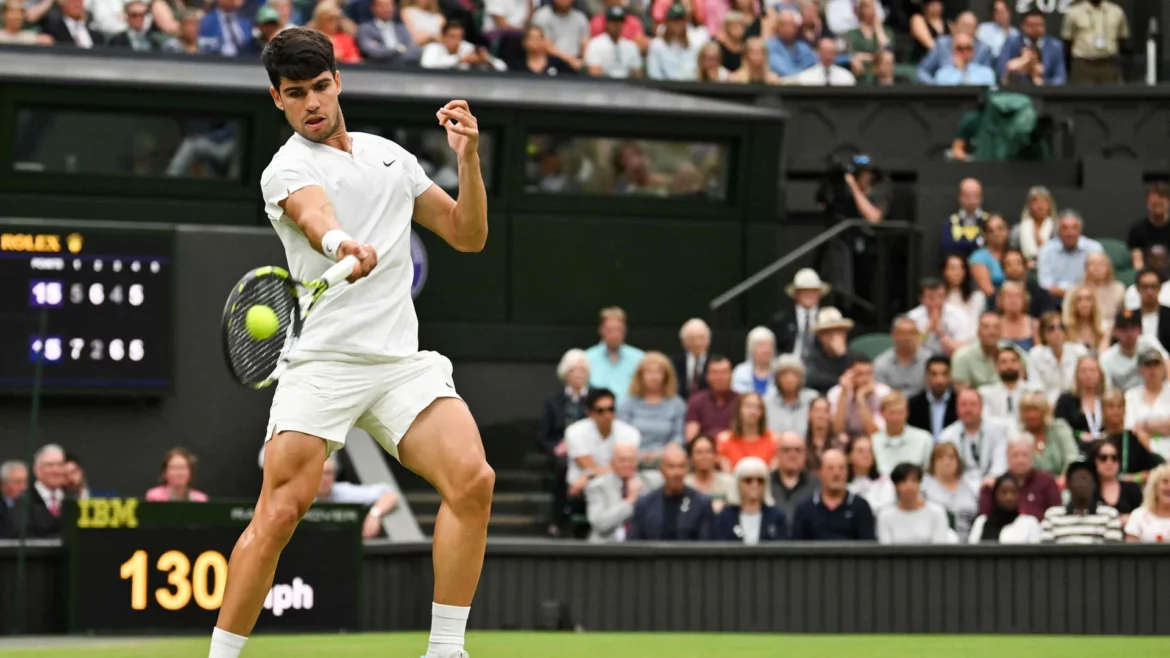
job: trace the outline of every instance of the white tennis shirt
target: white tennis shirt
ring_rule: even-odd
[[[307,281],[318,278],[334,263],[312,248],[306,236],[278,204],[295,191],[315,185],[324,189],[344,230],[357,241],[375,247],[379,262],[370,275],[354,284],[344,284],[327,292],[310,313],[291,360],[320,359],[364,362],[411,355],[418,351],[418,323],[411,295],[413,272],[410,245],[414,200],[432,185],[413,155],[394,142],[367,133],[351,133],[352,153],[312,142],[295,133],[276,154],[260,178],[266,212],[283,243],[292,277]]]

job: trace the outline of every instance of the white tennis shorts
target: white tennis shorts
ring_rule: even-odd
[[[452,363],[437,352],[423,351],[413,355],[375,364],[366,364],[329,361],[303,361],[292,364],[281,374],[272,403],[265,441],[284,431],[295,431],[323,438],[327,444],[327,455],[344,447],[347,434],[354,426],[366,431],[394,457],[398,457],[397,446],[417,416],[435,400],[444,397],[460,398],[452,381]]]

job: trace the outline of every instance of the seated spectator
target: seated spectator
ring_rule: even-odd
[[[874,0],[858,0],[855,9],[855,26],[844,33],[833,31],[837,34],[842,34],[846,52],[849,54],[852,73],[859,79],[872,79],[877,58],[891,47],[891,40],[882,23],[884,18],[879,15],[878,8],[882,6]]]
[[[920,10],[912,15],[909,23],[910,33],[913,39],[913,48],[910,58],[911,63],[920,63],[937,47],[939,38],[951,33],[950,23],[944,18],[944,9],[943,0],[922,0]]]
[[[745,361],[736,366],[732,374],[732,390],[741,395],[750,392],[755,392],[761,396],[775,391],[773,378],[772,363],[776,353],[776,342],[774,334],[767,327],[759,326],[748,332],[745,350]]]
[[[1119,53],[1130,37],[1130,30],[1124,10],[1116,4],[1107,0],[1072,5],[1065,13],[1061,31],[1061,40],[1071,44],[1071,82],[1075,84],[1118,84],[1123,82]]]
[[[190,54],[200,54],[204,52],[199,40],[199,30],[204,17],[202,12],[198,10],[186,10],[181,13],[177,37],[163,43],[163,52]]]
[[[588,391],[589,367],[588,360],[583,350],[570,348],[562,357],[556,369],[557,376],[563,383],[564,387],[546,398],[538,436],[540,448],[549,458],[554,474],[551,484],[552,510],[550,517],[550,534],[560,534],[568,520],[566,492],[565,485],[568,467],[568,447],[565,437],[566,427],[590,415],[586,400]]]
[[[792,524],[792,539],[800,540],[859,541],[876,541],[874,513],[870,505],[862,496],[847,489],[847,471],[845,455],[838,450],[832,448],[824,453],[820,472],[821,488],[813,494],[812,498],[801,503],[797,506]]]
[[[666,19],[662,34],[651,41],[646,61],[647,76],[652,79],[663,80],[689,81],[697,79],[698,50],[704,44],[688,38],[687,9],[681,4],[673,4],[666,14]]]
[[[71,500],[86,500],[92,498],[118,498],[117,492],[109,489],[91,489],[84,469],[75,455],[67,453],[65,457],[63,470],[64,482],[63,489],[67,498]]]
[[[400,13],[403,24],[407,29],[413,42],[420,48],[425,48],[428,44],[440,41],[446,20],[442,13],[437,9],[437,0],[404,0],[403,6]]]
[[[1162,465],[1150,472],[1150,476],[1145,488],[1143,506],[1132,513],[1125,527],[1126,541],[1133,542],[1162,543],[1170,540],[1170,466]]]
[[[838,55],[837,40],[829,36],[823,36],[816,42],[817,64],[792,75],[782,78],[782,83],[806,86],[856,86],[856,78],[849,70],[836,64]]]
[[[772,24],[772,18],[771,14],[772,8],[785,4],[773,2],[768,7],[768,15],[765,14],[758,0],[730,0],[727,6],[727,11],[737,11],[745,16],[747,27],[745,34],[745,38],[758,37],[765,31],[764,24],[765,20],[769,30]],[[721,2],[708,2],[706,13],[708,20],[708,31],[712,34],[717,33],[722,20],[717,9],[721,6]],[[788,10],[799,11],[788,6]]]
[[[1117,312],[1122,309],[1125,296],[1125,288],[1120,282],[1116,281],[1110,257],[1102,251],[1088,254],[1085,261],[1085,274],[1080,286],[1093,292],[1101,312],[1102,324],[1101,329],[1106,334],[1110,334],[1112,329],[1111,322]],[[1070,303],[1070,296],[1066,295],[1065,305]]]
[[[715,541],[729,541],[752,546],[764,541],[776,541],[786,539],[788,534],[788,521],[782,510],[775,506],[768,484],[769,468],[765,462],[755,457],[745,457],[735,467],[735,477],[738,494],[738,503],[726,506],[715,518],[713,536]]]
[[[1059,239],[1050,241],[1041,248],[1038,254],[1037,274],[1040,286],[1048,290],[1053,297],[1063,298],[1069,289],[1083,280],[1085,271],[1085,261],[1088,254],[1103,251],[1100,243],[1082,235],[1082,221],[1080,215],[1074,211],[1065,209],[1059,216],[1057,234]]]
[[[1079,361],[1084,358],[1090,358],[1087,348],[1078,343],[1068,343],[1066,330],[1060,314],[1051,310],[1041,317],[1039,323],[1039,332],[1040,344],[1029,350],[1030,381],[1047,394],[1050,400],[1057,400],[1066,391],[1073,390],[1077,383],[1077,370]],[[1103,381],[1098,380],[1098,384],[1103,388]],[[1099,373],[1099,367],[1094,370]]]
[[[1139,270],[1138,277],[1139,279],[1142,271],[1153,271],[1162,283],[1158,292],[1150,298],[1156,299],[1157,303],[1163,306],[1170,306],[1170,277],[1170,250],[1159,244],[1154,244],[1148,251],[1144,259],[1148,266],[1142,270]],[[1136,281],[1126,288],[1123,297],[1124,308],[1137,310],[1144,304]]]
[[[495,41],[503,33],[519,33],[530,20],[537,3],[530,0],[485,0],[484,5],[484,33],[490,40]]]
[[[881,403],[881,413],[885,423],[885,429],[873,434],[871,438],[872,449],[879,474],[888,475],[900,464],[911,464],[921,468],[928,465],[935,440],[930,433],[907,425],[908,405],[905,396],[895,390],[883,397]]]
[[[922,468],[916,464],[902,463],[893,468],[890,477],[896,491],[896,502],[877,512],[876,532],[879,543],[904,545],[952,543],[947,512],[942,506],[924,499],[921,492]]]
[[[868,24],[879,26],[886,20],[886,11],[883,5],[873,0],[827,0],[824,4],[825,21],[829,33],[837,35],[847,36],[850,32]]]
[[[941,273],[945,291],[944,304],[962,311],[965,325],[972,332],[977,325],[979,317],[988,307],[987,298],[984,294],[975,284],[972,278],[967,260],[956,254],[949,254],[944,257],[944,262]]]
[[[756,456],[769,465],[774,464],[776,449],[776,438],[767,428],[766,417],[761,396],[754,392],[739,396],[734,414],[731,428],[720,433],[716,437],[717,447],[721,469],[730,473],[740,460],[748,456]]]
[[[785,289],[787,296],[793,299],[793,306],[783,308],[774,314],[772,324],[777,340],[776,345],[777,351],[783,354],[792,354],[801,358],[807,358],[815,343],[815,324],[823,299],[831,290],[831,286],[823,282],[817,272],[811,268],[803,268],[796,273],[792,282]]]
[[[1054,476],[1036,467],[1035,443],[1032,436],[1022,433],[1013,436],[1007,447],[1007,473],[1014,477],[1020,489],[1020,512],[1041,519],[1048,508],[1062,504],[1060,487]],[[980,513],[987,513],[993,507],[992,487],[985,482],[980,493]]]
[[[639,54],[645,54],[648,49],[650,42],[644,22],[637,11],[630,9],[627,5],[627,0],[603,0],[605,10],[595,13],[590,20],[591,37],[595,38],[608,31],[610,22],[617,21],[621,22],[620,36],[624,39],[631,41],[637,46]],[[617,9],[621,10],[622,18],[617,19]]]
[[[979,319],[976,341],[966,344],[955,351],[952,358],[952,366],[954,385],[955,389],[974,388],[997,383],[999,378],[996,360],[1002,335],[1002,324],[1000,316],[995,311],[987,311]]]
[[[769,429],[777,437],[781,432],[792,431],[800,435],[806,435],[808,428],[809,405],[818,397],[816,391],[804,387],[805,368],[800,359],[790,354],[784,354],[774,361],[774,388],[764,396],[765,413]]]
[[[821,16],[820,3],[816,2],[800,2],[799,7],[796,11],[799,16],[798,29],[798,38],[811,46],[815,45],[823,36],[833,36]]]
[[[376,537],[382,532],[381,518],[395,510],[398,504],[398,493],[389,485],[385,483],[359,484],[344,482],[337,482],[337,477],[340,472],[340,465],[335,452],[326,460],[323,467],[322,476],[315,502],[332,503],[345,503],[358,504],[369,510],[363,524],[362,537],[368,539]]]
[[[1024,254],[1029,269],[1034,269],[1039,248],[1048,242],[1053,236],[1056,223],[1054,217],[1057,212],[1055,201],[1047,188],[1042,186],[1033,186],[1028,193],[1027,200],[1021,213],[1020,222],[1012,228],[1010,236],[1011,248],[1020,250]]]
[[[34,482],[15,497],[12,505],[8,510],[10,527],[8,534],[13,537],[44,538],[59,536],[61,531],[60,517],[66,497],[64,489],[64,450],[56,444],[46,444],[35,452],[33,462]],[[18,482],[10,484],[10,491],[15,492]],[[27,529],[21,527],[27,515]]]
[[[687,442],[701,434],[715,436],[731,427],[733,414],[738,405],[738,394],[730,390],[731,376],[731,364],[727,358],[719,355],[711,355],[707,365],[707,380],[709,388],[692,394],[687,403],[687,409],[685,431]]]
[[[806,381],[808,386],[823,394],[838,384],[852,363],[852,358],[848,350],[847,335],[854,325],[853,321],[843,317],[840,311],[833,307],[821,307],[818,312],[813,330],[817,341],[802,357],[806,367]]]
[[[984,294],[988,298],[995,296],[1005,278],[1002,263],[1003,256],[1009,247],[1010,233],[1006,220],[1000,214],[992,214],[986,217],[984,225],[984,242],[982,247],[975,250],[969,258],[971,277],[975,284]]]
[[[820,457],[825,450],[834,448],[842,449],[849,443],[848,435],[833,431],[831,407],[827,399],[823,397],[817,397],[809,404],[808,413],[807,431],[804,435],[806,439],[807,459],[806,469],[812,472],[819,471]]]
[[[1170,420],[1170,385],[1166,382],[1167,372],[1164,355],[1157,350],[1150,349],[1139,355],[1138,359],[1141,384],[1127,391],[1125,395],[1126,413],[1125,425],[1153,452],[1165,457],[1170,454],[1170,432],[1158,427],[1167,424],[1158,422]]]
[[[216,0],[216,9],[209,12],[204,16],[199,35],[201,51],[217,54],[227,57],[234,57],[241,54],[249,39],[252,29],[250,21],[239,15],[241,0]]]
[[[905,84],[909,81],[896,72],[896,63],[894,54],[889,50],[879,52],[875,57],[875,62],[873,67],[872,74],[868,77],[861,80],[863,84],[886,87],[898,84]]]
[[[293,26],[300,26],[304,24],[304,18],[299,9],[293,7],[291,0],[266,0],[263,6],[267,6],[276,10],[279,18],[279,22],[282,31],[283,30]]]
[[[923,336],[923,347],[931,354],[937,356],[950,356],[962,346],[971,342],[974,337],[974,328],[977,322],[969,322],[964,309],[948,302],[944,282],[936,278],[925,278],[920,283],[920,305],[911,310],[906,316],[915,323],[917,331]]]
[[[781,84],[781,77],[770,69],[764,41],[759,37],[753,37],[746,40],[743,59],[741,67],[732,73],[730,82],[741,84]]]
[[[1119,388],[1110,388],[1102,397],[1102,414],[1104,418],[1103,434],[1120,454],[1120,478],[1126,481],[1133,481],[1141,484],[1147,479],[1149,472],[1164,462],[1161,456],[1150,452],[1135,433],[1125,427],[1126,406],[1125,393]]]
[[[1014,69],[1001,77],[1001,83],[1005,88],[1036,87],[1044,86],[1046,77],[1041,53],[1035,46],[1027,45],[1022,49],[1021,56],[1009,63]]]
[[[996,310],[1001,314],[1002,340],[1009,341],[1017,348],[1025,353],[1035,345],[1039,337],[1039,322],[1027,313],[1029,306],[1029,301],[1024,286],[1014,282],[1005,282],[996,296]]]
[[[912,318],[906,315],[901,315],[894,318],[894,324],[889,334],[894,338],[894,345],[874,359],[874,379],[907,397],[913,397],[922,391],[927,375],[927,363],[932,355],[928,349],[923,347],[917,325]]]
[[[969,537],[969,543],[974,544],[985,542],[1009,544],[1038,544],[1041,539],[1040,523],[1036,517],[1022,512],[1020,500],[1023,493],[1016,479],[1007,473],[996,478],[993,488],[989,488],[987,498],[994,502],[988,506],[988,511],[975,518]]]
[[[711,331],[706,322],[698,318],[693,318],[685,323],[680,330],[680,339],[684,352],[671,358],[671,363],[679,379],[679,395],[687,401],[693,393],[708,388],[706,377],[711,339]]]
[[[816,458],[817,470],[807,469],[809,449],[805,439],[793,432],[784,432],[778,436],[778,448],[777,467],[772,473],[769,484],[771,495],[777,506],[783,513],[790,527],[797,507],[805,501],[810,499],[821,486],[817,473],[820,467],[820,455]],[[835,446],[827,449],[839,449]]]
[[[1019,403],[1019,412],[1020,424],[1023,434],[1034,441],[1035,467],[1056,477],[1063,487],[1062,475],[1067,466],[1079,457],[1079,448],[1070,427],[1064,420],[1053,418],[1050,404],[1045,394],[1038,391],[1029,391],[1022,396]]]
[[[640,449],[642,465],[654,468],[668,442],[684,446],[684,422],[687,405],[678,397],[676,375],[668,359],[660,352],[648,352],[636,369],[629,390],[629,397],[619,405],[618,418],[637,429],[641,437]]]
[[[978,390],[965,389],[957,393],[956,408],[958,420],[944,429],[939,441],[956,445],[963,462],[963,469],[968,478],[985,486],[990,485],[993,479],[1008,470],[1007,451],[1008,437],[1012,426],[1001,420],[983,416],[983,402]]]
[[[927,473],[922,482],[921,491],[925,499],[941,506],[953,520],[953,528],[958,538],[965,538],[969,536],[971,525],[978,512],[978,484],[963,476],[963,465],[957,447],[950,443],[939,443],[932,451]]]
[[[983,404],[983,415],[1003,421],[1013,427],[1017,427],[1022,396],[1026,393],[1039,390],[1029,383],[1019,352],[1012,345],[1002,344],[997,350],[996,365],[999,379],[997,383],[978,387]]]
[[[994,62],[990,48],[976,40],[977,19],[972,12],[964,12],[958,16],[954,24],[952,34],[938,37],[935,46],[917,66],[918,81],[925,84],[983,84],[994,87],[997,76],[991,67]],[[944,76],[940,78],[940,74],[949,69],[959,73],[959,77]],[[971,80],[961,76],[965,73],[973,74]]]
[[[721,67],[729,72],[739,69],[742,65],[743,55],[748,36],[747,31],[750,20],[748,15],[738,11],[729,11],[725,14],[721,28],[714,33],[714,41],[704,45],[700,53],[700,61],[702,61],[702,56],[708,49],[708,45],[714,45],[714,52]],[[724,78],[717,81],[726,81]]]
[[[190,452],[183,448],[171,448],[164,456],[159,477],[159,485],[147,491],[144,498],[149,502],[208,502],[208,495],[194,488],[196,459]]]
[[[908,400],[908,423],[912,426],[929,432],[936,443],[940,440],[943,429],[957,420],[956,397],[952,387],[950,361],[946,357],[934,356],[927,362],[925,381],[926,389]]]
[[[768,63],[771,71],[782,78],[792,75],[813,67],[817,62],[817,56],[809,44],[798,38],[796,15],[789,11],[780,11],[774,19],[773,36],[767,40]]]
[[[628,536],[634,512],[634,505],[640,497],[661,485],[661,475],[653,471],[638,472],[638,447],[631,444],[618,444],[614,446],[610,471],[591,480],[585,490],[587,516],[591,529],[589,541],[596,543],[624,541]]]
[[[1030,301],[1028,314],[1034,317],[1039,317],[1049,310],[1061,310],[1060,300],[1056,300],[1031,277],[1022,252],[1015,249],[1008,249],[1004,254],[1002,262],[1005,282],[1015,282],[1024,286]],[[994,308],[995,298],[988,298],[988,308]]]
[[[25,29],[26,16],[24,8],[18,0],[8,0],[3,6],[2,22],[0,22],[0,44],[19,45],[50,45],[54,42],[52,36],[40,33],[33,29]]]
[[[669,541],[705,541],[711,539],[714,516],[711,500],[705,495],[685,485],[685,477],[687,473],[687,460],[684,450],[671,443],[664,452],[660,467],[664,485],[644,495],[636,502],[627,540]]]
[[[724,68],[721,63],[721,54],[719,44],[713,41],[705,44],[700,48],[698,58],[698,82],[713,82],[722,83],[731,82],[731,70]]]
[[[354,37],[342,30],[342,14],[340,8],[331,0],[321,0],[314,10],[309,26],[328,36],[333,45],[335,58],[340,63],[359,63],[363,60]],[[428,68],[439,68],[432,66]]]
[[[28,488],[28,468],[24,463],[18,460],[9,460],[0,464],[0,538],[6,538],[15,537],[19,534],[17,525],[20,520],[16,514],[18,501]]]
[[[1074,369],[1071,387],[1062,384],[1062,390],[1067,391],[1060,394],[1054,407],[1054,416],[1065,421],[1071,428],[1079,444],[1084,445],[1105,437],[1103,421],[1102,397],[1105,390],[1104,376],[1097,358],[1082,353],[1074,363]],[[1060,381],[1064,381],[1062,372]]]
[[[583,65],[582,57],[592,35],[588,17],[580,10],[574,7],[573,0],[553,0],[535,11],[530,24],[542,30],[547,44],[547,55],[551,58],[557,58],[567,63],[575,70],[579,70]]]
[[[614,394],[606,388],[590,389],[586,397],[586,406],[589,411],[589,416],[568,426],[564,432],[569,462],[566,481],[569,486],[569,497],[575,498],[580,496],[589,480],[608,471],[614,444],[625,443],[640,446],[641,437],[637,429],[615,417]]]
[[[1117,510],[1121,527],[1125,526],[1132,512],[1141,507],[1142,501],[1142,487],[1133,481],[1121,479],[1120,456],[1117,448],[1107,440],[1093,442],[1090,448],[1089,455],[1096,469],[1098,486],[1096,494],[1096,501]]]
[[[1162,181],[1149,184],[1146,191],[1146,216],[1131,224],[1127,237],[1127,245],[1130,250],[1133,269],[1140,271],[1146,267],[1144,255],[1157,244],[1170,251],[1170,185]]]
[[[943,254],[954,253],[966,258],[983,245],[984,240],[983,227],[989,215],[982,209],[983,193],[981,182],[974,178],[965,178],[960,182],[958,198],[959,210],[950,216],[942,226],[940,247]]]
[[[623,309],[615,306],[602,309],[599,315],[599,326],[600,342],[586,350],[590,368],[590,385],[594,387],[604,387],[616,392],[618,402],[621,403],[629,389],[635,370],[645,355],[645,351],[626,344],[627,326],[627,318]]]
[[[110,38],[109,43],[110,47],[125,48],[140,52],[150,52],[159,50],[158,42],[149,37],[149,27],[146,21],[148,9],[145,0],[131,0],[124,5],[126,29]]]
[[[486,48],[476,46],[464,39],[465,32],[461,23],[449,22],[444,26],[439,40],[430,43],[423,48],[420,60],[421,67],[427,69],[456,69],[460,70],[483,69],[506,70],[506,65],[501,61],[491,56]]]
[[[1020,33],[1008,38],[998,56],[996,65],[998,74],[1009,82],[1021,76],[1030,78],[1037,68],[1043,72],[1041,82],[1046,86],[1063,86],[1067,81],[1064,46],[1059,39],[1045,35],[1047,19],[1046,14],[1038,9],[1034,8],[1024,14],[1021,20]]]
[[[40,23],[42,33],[51,37],[54,44],[89,49],[106,45],[106,37],[97,26],[93,24],[83,0],[57,0],[59,11],[55,12],[50,11]],[[219,0],[220,3],[230,3],[238,0]],[[33,20],[30,15],[28,20]]]
[[[1068,465],[1064,479],[1068,484],[1069,500],[1067,505],[1051,507],[1046,512],[1041,523],[1041,543],[1071,545],[1097,544],[1121,542],[1123,538],[1118,510],[1097,501],[1097,473],[1092,462],[1074,461]]]
[[[1105,330],[1106,324],[1096,297],[1092,290],[1084,286],[1076,285],[1069,292],[1064,303],[1064,319],[1069,337],[1076,344],[1082,345],[1089,354],[1100,354],[1109,347],[1109,334]]]
[[[1165,351],[1156,339],[1142,334],[1142,320],[1137,311],[1126,310],[1118,313],[1114,323],[1114,337],[1118,340],[1100,355],[1100,365],[1105,374],[1107,386],[1117,387],[1125,391],[1139,387],[1142,383],[1138,365],[1139,355],[1147,353],[1151,350],[1161,352],[1166,357]]]
[[[548,52],[548,42],[541,28],[534,25],[525,30],[522,45],[525,55],[523,60],[514,60],[511,64],[510,70],[544,76],[573,75],[577,72],[568,62]]]
[[[1160,297],[1161,291],[1164,287],[1161,275],[1153,269],[1147,269],[1139,272],[1135,284],[1139,292],[1140,299],[1139,304],[1135,310],[1141,315],[1142,329],[1142,335],[1154,339],[1164,348],[1170,345],[1170,307],[1161,303]]]
[[[247,50],[251,53],[259,55],[273,38],[289,26],[283,21],[279,10],[272,6],[266,5],[259,8],[256,15],[256,26]]]
[[[836,433],[843,433],[849,436],[860,434],[870,435],[885,428],[885,424],[880,415],[881,402],[890,391],[889,387],[874,380],[874,369],[872,360],[866,354],[856,353],[851,356],[851,366],[840,378],[838,385],[829,390],[826,396],[829,402],[833,416],[833,428]]]
[[[399,22],[396,10],[395,0],[372,0],[371,7],[373,19],[358,26],[357,41],[362,56],[367,60],[383,63],[410,63],[417,62],[421,56],[421,49],[413,40],[409,31],[403,23]],[[260,23],[260,14],[258,13],[256,22]]]
[[[717,452],[715,440],[707,435],[699,435],[687,445],[691,468],[684,481],[686,485],[706,495],[711,499],[714,513],[718,514],[729,501],[736,500],[736,484],[733,476],[729,473],[718,470]]]
[[[849,492],[863,497],[875,514],[888,505],[893,504],[895,497],[895,491],[889,478],[878,470],[874,454],[871,440],[868,436],[860,435],[850,440],[846,447],[848,484]]]
[[[991,20],[979,24],[975,34],[977,41],[985,45],[990,49],[993,59],[999,57],[1006,42],[1011,38],[1018,37],[1019,31],[1012,24],[1012,12],[1007,0],[993,0],[991,7]]]

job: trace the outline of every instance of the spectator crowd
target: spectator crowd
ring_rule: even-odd
[[[957,212],[941,224],[942,264],[938,274],[921,280],[919,305],[894,318],[888,335],[850,336],[855,323],[830,304],[831,288],[814,269],[799,270],[786,290],[793,304],[747,333],[742,363],[711,352],[711,329],[697,318],[681,326],[679,353],[645,352],[626,343],[627,317],[617,306],[601,310],[598,344],[566,352],[556,371],[565,386],[546,400],[539,439],[555,468],[551,533],[608,542],[630,539],[731,541],[750,544],[774,540],[874,540],[884,543],[1085,543],[1170,540],[1170,391],[1166,346],[1170,344],[1170,188],[1160,182],[1147,188],[1147,213],[1132,224],[1127,244],[1085,236],[1081,217],[1040,187],[1029,192],[1018,223],[984,209],[980,183],[970,178],[960,184]]]
[[[920,84],[1022,87],[1120,83],[1134,46],[1127,14],[1110,0],[1079,0],[1067,8],[1058,34],[1048,34],[1047,15],[1036,7],[1015,17],[1007,0],[995,0],[987,17],[960,10],[968,3],[934,0],[430,0],[5,0],[0,44],[50,45],[234,57],[256,57],[274,35],[291,26],[307,25],[331,37],[338,62],[444,69],[506,71],[544,76],[584,76],[708,82],[831,86]]]

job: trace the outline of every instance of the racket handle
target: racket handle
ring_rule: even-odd
[[[354,267],[358,264],[358,259],[351,255],[344,258],[336,264],[330,267],[321,278],[327,283],[329,287],[333,287],[344,281],[353,274]]]

